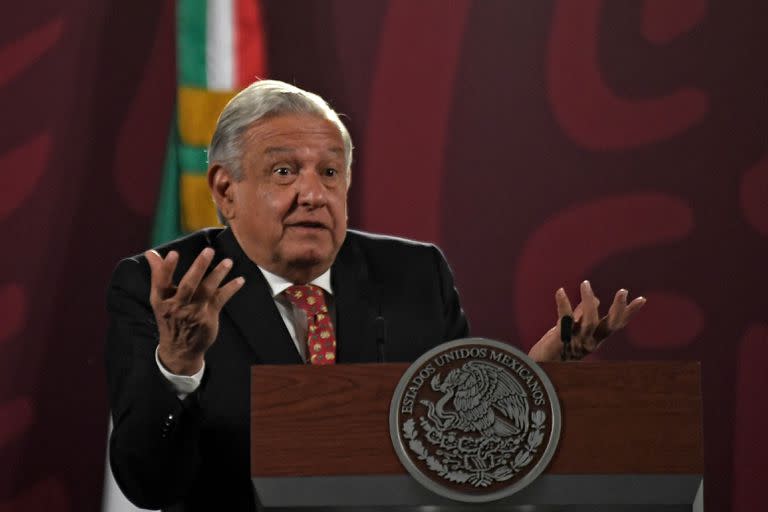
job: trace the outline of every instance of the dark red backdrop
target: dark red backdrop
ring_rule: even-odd
[[[452,263],[475,334],[508,340],[527,348],[554,319],[553,292],[562,283],[573,293],[581,279],[589,277],[602,297],[621,286],[650,297],[646,312],[599,355],[609,359],[698,359],[703,362],[708,506],[711,510],[756,510],[761,506],[768,467],[765,353],[768,349],[764,291],[768,286],[768,68],[765,64],[767,4],[759,1],[652,0],[408,1],[266,1],[270,75],[318,91],[346,114],[358,149],[351,198],[351,225],[439,242]],[[172,3],[79,0],[16,2],[0,39],[0,108],[5,126],[0,135],[0,225],[4,241],[0,263],[0,510],[91,510],[99,508],[107,413],[102,368],[105,284],[117,258],[143,249],[148,239],[174,91]]]

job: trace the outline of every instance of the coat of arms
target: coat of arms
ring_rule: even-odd
[[[518,350],[508,345],[489,340],[467,339],[444,344],[424,355],[404,375],[396,392],[391,409],[391,428],[396,451],[410,473],[434,492],[456,499],[467,501],[488,501],[512,494],[532,481],[545,467],[554,451],[560,430],[560,409],[551,384],[543,371]]]

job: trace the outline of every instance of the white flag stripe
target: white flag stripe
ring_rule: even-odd
[[[235,87],[235,45],[234,40],[236,31],[234,24],[234,0],[208,0],[206,22],[207,26],[206,43],[206,63],[207,89],[215,91],[232,91]]]

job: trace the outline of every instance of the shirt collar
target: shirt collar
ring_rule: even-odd
[[[273,299],[277,297],[287,289],[294,284],[282,277],[272,273],[259,266],[259,268],[264,276],[270,288]],[[309,283],[319,287],[329,294],[333,295],[331,284],[331,272],[330,268],[328,270]]]

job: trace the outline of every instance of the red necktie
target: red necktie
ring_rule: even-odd
[[[311,364],[320,365],[335,363],[335,354],[336,340],[333,325],[330,318],[322,289],[313,285],[293,285],[284,292],[291,303],[303,310],[307,317],[307,337],[308,359]]]

